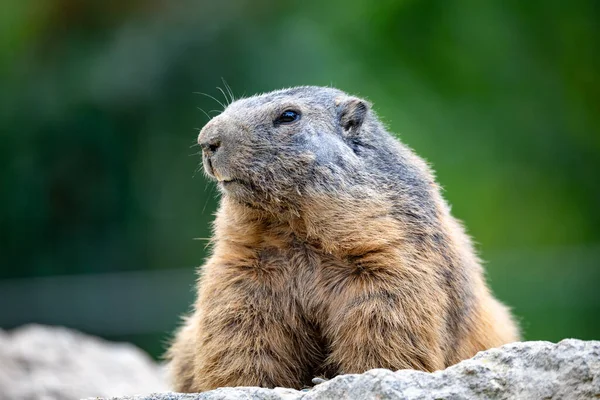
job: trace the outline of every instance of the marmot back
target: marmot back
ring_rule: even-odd
[[[452,216],[426,163],[387,132],[366,101],[332,88],[297,87],[235,101],[203,128],[198,138],[206,174],[217,181],[223,197],[215,222],[212,254],[202,268],[195,308],[177,334],[168,355],[176,391],[195,392],[226,386],[302,387],[311,384],[312,377],[362,372],[373,368],[439,370],[486,349],[518,340],[518,330],[507,309],[490,294],[468,236]]]

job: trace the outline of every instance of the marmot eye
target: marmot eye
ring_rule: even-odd
[[[296,111],[292,110],[287,110],[281,113],[281,115],[275,119],[274,123],[275,125],[286,124],[292,123],[300,119],[300,113]]]

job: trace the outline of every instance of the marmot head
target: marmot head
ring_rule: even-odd
[[[340,195],[355,191],[360,195],[368,195],[369,187],[380,192],[388,172],[398,171],[399,154],[393,148],[399,145],[383,128],[372,111],[368,102],[333,88],[315,87],[297,87],[237,100],[231,104],[219,115],[209,121],[199,134],[198,141],[202,149],[204,168],[207,175],[215,180],[224,195],[254,207],[277,211],[290,210],[297,214],[302,202],[315,195],[328,194]]]

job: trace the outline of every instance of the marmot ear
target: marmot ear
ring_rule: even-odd
[[[338,97],[335,101],[338,112],[339,122],[346,134],[351,134],[356,133],[362,124],[367,114],[370,105],[365,101],[355,97],[344,96],[342,97]]]

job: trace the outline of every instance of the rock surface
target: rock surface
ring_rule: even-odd
[[[359,375],[343,375],[321,384],[306,392],[278,388],[273,390],[254,388],[223,388],[200,394],[186,394],[168,393],[119,398],[122,400],[173,400],[284,399],[288,400],[337,399],[444,399],[450,400],[475,399],[589,399],[600,398],[600,342],[568,339],[556,344],[545,342],[523,342],[506,345],[501,348],[488,350],[445,370],[432,373],[404,370],[394,372],[378,368]]]
[[[132,345],[121,343],[113,343],[64,328],[30,325],[8,332],[0,330],[0,400],[73,400],[93,396],[120,396],[168,390],[163,368],[155,364],[144,352]]]
[[[600,398],[600,342],[569,339],[556,344],[545,342],[521,342],[486,351],[445,370],[433,373],[405,370],[394,372],[377,368],[362,374],[339,376],[305,392],[282,388],[270,389],[249,387],[223,388],[200,394],[169,393],[163,368],[157,365],[143,352],[132,345],[112,343],[63,328],[27,326],[8,333],[0,330],[0,399],[21,400],[72,400],[82,398],[107,398],[123,400],[195,400],[262,399],[266,400],[361,399],[585,399]],[[134,393],[162,392],[154,394],[134,395]]]

